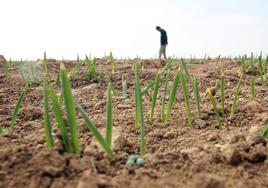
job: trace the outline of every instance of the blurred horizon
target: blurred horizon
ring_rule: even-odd
[[[233,57],[254,52],[255,56],[262,51],[263,55],[268,54],[268,11],[268,1],[262,0],[220,0],[216,1],[210,0],[190,0],[186,1],[180,0],[172,0],[168,1],[160,0],[131,0],[127,1],[121,0],[94,0],[90,1],[82,0],[60,0],[56,1],[50,0],[42,0],[38,1],[30,0],[21,1],[17,0],[2,0],[0,4],[2,8],[0,14],[0,22],[2,26],[0,33],[0,51],[6,58],[35,60],[42,58],[45,50],[49,57],[59,59],[76,59],[77,53],[81,58],[90,54],[94,57],[102,57],[112,51],[116,58],[134,58],[138,56],[142,58],[157,58],[159,47],[160,34],[155,30],[155,26],[159,25],[167,31],[169,44],[167,48],[167,56],[187,57],[191,56],[201,58],[206,55],[213,58],[221,54],[221,56]]]

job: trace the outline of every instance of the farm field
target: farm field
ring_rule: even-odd
[[[106,108],[108,82],[112,84],[112,142],[111,147],[114,152],[111,156],[105,152],[85,123],[85,117],[75,108],[80,155],[67,152],[63,145],[61,134],[50,99],[48,103],[48,111],[51,123],[51,133],[54,141],[51,150],[47,146],[44,118],[44,92],[43,77],[49,77],[49,86],[55,89],[57,96],[61,95],[61,80],[63,76],[59,74],[61,62],[51,59],[47,60],[47,71],[41,60],[36,62],[12,63],[6,69],[4,63],[0,64],[0,123],[2,130],[0,137],[0,187],[48,187],[52,188],[63,187],[69,188],[104,187],[171,187],[218,188],[228,187],[243,188],[268,187],[268,167],[267,154],[268,150],[267,141],[261,136],[268,121],[268,87],[265,82],[268,77],[267,72],[268,66],[264,59],[261,71],[258,66],[258,58],[252,67],[250,59],[246,60],[243,68],[243,60],[225,58],[188,61],[183,65],[181,61],[169,59],[165,63],[159,60],[145,60],[141,59],[125,60],[118,60],[106,58],[97,58],[94,67],[97,74],[94,79],[89,73],[90,67],[85,60],[69,61],[63,61],[71,84],[73,99],[78,102],[104,137],[106,129]],[[143,108],[145,151],[141,154],[141,129],[137,128],[136,113],[137,100],[135,93],[137,86],[135,82],[135,64],[140,65],[140,71],[139,75],[142,94],[141,99]],[[162,103],[164,100],[166,114],[169,105],[174,81],[178,74],[179,81],[169,118],[161,118]],[[14,109],[26,82],[28,86],[24,99],[16,118],[13,130],[9,128]],[[155,89],[153,84],[147,88],[156,78],[159,72],[159,82],[154,113],[151,119],[151,106]],[[127,165],[126,161],[130,155],[138,155],[144,159],[144,165]],[[196,106],[196,93],[192,79],[197,81],[200,104],[200,112]],[[222,109],[221,80],[224,75],[224,109]],[[61,107],[64,118],[64,122],[67,123],[64,102]],[[185,102],[185,93],[189,98],[190,110]],[[186,84],[186,93],[181,82],[184,77]],[[162,101],[166,81],[167,85],[166,95]],[[212,98],[217,105],[213,109]],[[123,80],[127,87],[122,89]]]

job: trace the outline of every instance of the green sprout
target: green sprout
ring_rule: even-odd
[[[148,83],[141,91],[141,94],[142,96],[147,95],[149,97],[150,101],[152,101],[152,97],[151,96],[149,93],[149,89],[153,87],[155,84],[155,82],[150,82],[152,83]]]
[[[126,81],[122,75],[122,95],[125,97],[127,97],[127,89],[128,91],[127,84],[127,79]]]
[[[78,69],[81,67],[81,63],[80,58],[78,53],[77,56],[75,68]]]
[[[251,98],[252,100],[256,100],[255,86],[255,81],[253,77],[251,77]]]
[[[264,69],[265,73],[268,73],[268,66],[267,68],[268,64],[268,56],[267,54],[266,59],[264,65]]]
[[[153,122],[154,114],[156,104],[157,94],[158,96],[158,91],[160,80],[161,75],[159,71],[156,76],[154,87],[154,91],[152,101],[151,107],[150,118],[150,122]]]
[[[139,68],[137,64],[135,66],[135,98],[136,116],[136,127],[140,129],[140,152],[142,156],[144,155],[146,151],[145,150],[145,145],[144,122],[143,109],[142,100],[142,96],[140,87],[140,83]]]
[[[182,66],[187,76],[190,78],[190,73],[188,67],[183,58],[181,58],[181,60]]]
[[[110,83],[108,84],[107,95],[106,112],[106,140],[109,146],[111,146],[112,142],[112,130],[113,126],[112,109],[112,84]]]
[[[44,52],[43,63],[44,69],[46,74],[48,74],[48,64],[47,59],[46,52]]]
[[[251,56],[250,67],[250,73],[253,75],[255,75],[255,70],[254,61],[254,57],[253,52],[251,52]]]
[[[53,143],[52,130],[50,118],[49,111],[49,102],[48,97],[49,93],[47,79],[45,75],[43,83],[44,83],[43,89],[44,88],[43,106],[44,108],[44,118],[45,134],[45,138],[48,149],[52,149],[53,147]]]
[[[264,79],[264,72],[262,62],[262,53],[261,53],[258,59],[258,69],[261,80],[261,81],[263,84],[265,80]]]
[[[186,107],[187,116],[188,124],[191,124],[192,122],[192,116],[190,108],[190,105],[188,92],[186,86],[186,82],[182,71],[179,67],[179,77],[181,84],[184,98],[185,102],[185,109]]]
[[[9,70],[9,68],[11,60],[10,58],[8,63],[6,60],[4,63],[4,80],[7,81],[10,79]]]
[[[24,98],[28,90],[28,86],[29,88],[28,84],[26,84],[23,89],[16,104],[15,108],[13,112],[12,118],[9,125],[9,131],[12,132],[15,124],[16,122],[17,116],[20,109],[24,100]]]
[[[235,94],[232,105],[231,109],[231,113],[232,115],[236,112],[238,97],[241,90],[243,78],[243,73],[240,77],[239,81],[237,85]]]
[[[168,87],[169,80],[170,70],[169,68],[168,71],[166,75],[165,85],[164,87],[164,91],[162,96],[162,100],[161,111],[160,120],[163,122],[165,119],[165,111],[166,95]]]
[[[61,74],[60,72],[63,90],[63,94],[64,102],[67,113],[67,117],[70,127],[71,138],[71,142],[73,147],[73,152],[78,156],[80,156],[80,148],[79,144],[78,137],[77,125],[75,116],[74,105],[71,89],[71,85],[67,75],[67,73],[63,63],[62,62],[60,68]]]
[[[221,119],[216,103],[214,97],[211,92],[211,91],[210,87],[208,90],[208,94],[212,105],[213,107],[213,109],[217,119],[217,124],[216,128],[221,128],[222,124],[221,126]]]
[[[221,55],[222,54],[219,54],[216,60],[216,67],[220,61]]]
[[[109,60],[111,64],[112,75],[113,74],[115,73],[116,66],[114,58],[112,52],[110,52],[109,56]]]
[[[82,114],[83,118],[85,121],[87,127],[93,134],[98,142],[107,154],[107,155],[112,156],[113,154],[112,148],[110,146],[107,142],[105,138],[102,136],[97,128],[88,116],[84,109],[76,102],[75,103],[75,104],[81,114]]]
[[[177,91],[179,82],[179,70],[181,69],[178,69],[178,70],[175,77],[172,88],[171,93],[169,97],[168,106],[167,113],[165,119],[166,123],[169,120],[171,113],[172,108],[174,103]]]
[[[225,89],[225,85],[224,87],[225,83],[224,74],[224,70],[222,67],[221,73],[220,88],[221,96],[220,94],[221,101],[221,105],[222,115],[224,115],[225,108],[224,104],[225,96],[225,91],[224,93]]]
[[[55,90],[51,87],[50,86],[49,93],[49,94],[54,111],[55,114],[55,118],[58,124],[60,130],[60,134],[63,142],[64,148],[66,151],[70,153],[73,152],[72,145],[70,141],[68,131],[67,133],[66,126],[64,120],[63,115],[61,111],[60,105],[57,98]],[[62,94],[63,96],[63,93]]]
[[[246,68],[245,57],[244,55],[241,59],[242,69],[243,74],[246,73]]]
[[[268,139],[268,122],[265,127],[263,129],[261,134],[262,138],[267,139]]]
[[[96,81],[98,80],[98,75],[96,69],[96,58],[92,59],[94,60],[89,59],[86,55],[86,59],[85,61],[88,67],[88,72],[87,79],[89,80],[91,76],[95,82]]]
[[[199,118],[201,118],[200,102],[200,97],[198,84],[198,80],[194,77],[192,78],[193,82],[193,88],[195,100],[196,106],[196,111],[198,115]]]

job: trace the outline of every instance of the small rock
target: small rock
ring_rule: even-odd
[[[131,160],[136,161],[138,157],[137,155],[130,155],[128,158],[128,160]]]
[[[145,163],[143,158],[139,157],[138,156],[136,163],[138,166],[144,166],[144,162]]]
[[[94,83],[89,85],[88,85],[82,88],[81,89],[81,93],[89,93],[93,91],[97,88],[98,84]]]
[[[124,136],[120,135],[119,135],[114,139],[113,148],[115,151],[119,151],[123,149],[124,147],[128,145],[128,141]]]
[[[92,142],[90,145],[85,147],[84,152],[85,155],[93,155],[93,156],[100,151],[98,151],[98,146],[96,144],[92,144]]]
[[[132,159],[128,159],[126,162],[127,167],[128,166],[131,166],[135,164],[135,161]]]
[[[206,127],[206,122],[204,120],[200,119],[196,119],[194,120],[196,127],[201,129]]]
[[[247,135],[246,140],[249,144],[252,144],[265,143],[265,141],[261,136],[261,128],[258,126],[252,126],[249,130]]]
[[[222,151],[222,155],[223,155],[225,160],[227,164],[235,165],[239,164],[242,160],[241,154],[239,150],[236,147],[229,145],[229,147],[224,147],[224,149]]]

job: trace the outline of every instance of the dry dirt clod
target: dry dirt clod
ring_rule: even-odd
[[[243,154],[245,159],[252,163],[256,163],[264,161],[266,158],[266,154],[267,152],[266,147],[261,144],[258,144],[254,146],[250,151],[251,152],[245,153]]]
[[[230,144],[234,144],[242,140],[243,142],[245,140],[245,136],[241,134],[236,134],[232,136],[229,142]]]
[[[256,112],[260,113],[263,112],[263,108],[262,108],[261,104],[256,101],[251,101],[247,103],[247,104],[242,107],[241,108],[242,111],[250,111],[252,113],[258,113]]]
[[[128,140],[126,139],[127,138],[121,135],[119,135],[114,139],[113,148],[116,152],[117,151],[123,150],[124,147],[128,145]]]
[[[250,144],[256,144],[263,143],[267,142],[261,137],[261,128],[258,126],[252,126],[249,130],[247,135],[246,137],[246,141]]]
[[[98,85],[95,83],[88,85],[83,87],[82,89],[81,87],[81,92],[82,94],[89,93],[90,93],[96,89]]]
[[[196,119],[194,120],[195,126],[195,127],[201,129],[206,127],[206,122],[204,120],[200,119]]]
[[[242,157],[240,152],[238,148],[234,146],[230,145],[225,145],[222,149],[221,147],[222,154],[226,163],[232,165],[236,165],[240,163],[241,161],[242,163]]]
[[[91,143],[91,144],[85,147],[84,151],[84,155],[92,155],[92,156],[96,155],[99,151],[98,147],[96,143]]]
[[[224,182],[224,178],[222,178],[216,175],[212,174],[198,174],[194,176],[193,183],[193,188],[224,188],[226,187]]]
[[[98,188],[98,179],[97,175],[94,174],[89,171],[91,170],[87,170],[85,171],[84,171],[81,177],[78,182],[77,188]]]
[[[265,124],[267,124],[268,122],[268,113],[266,112],[264,113],[263,113],[259,115],[259,119]]]

